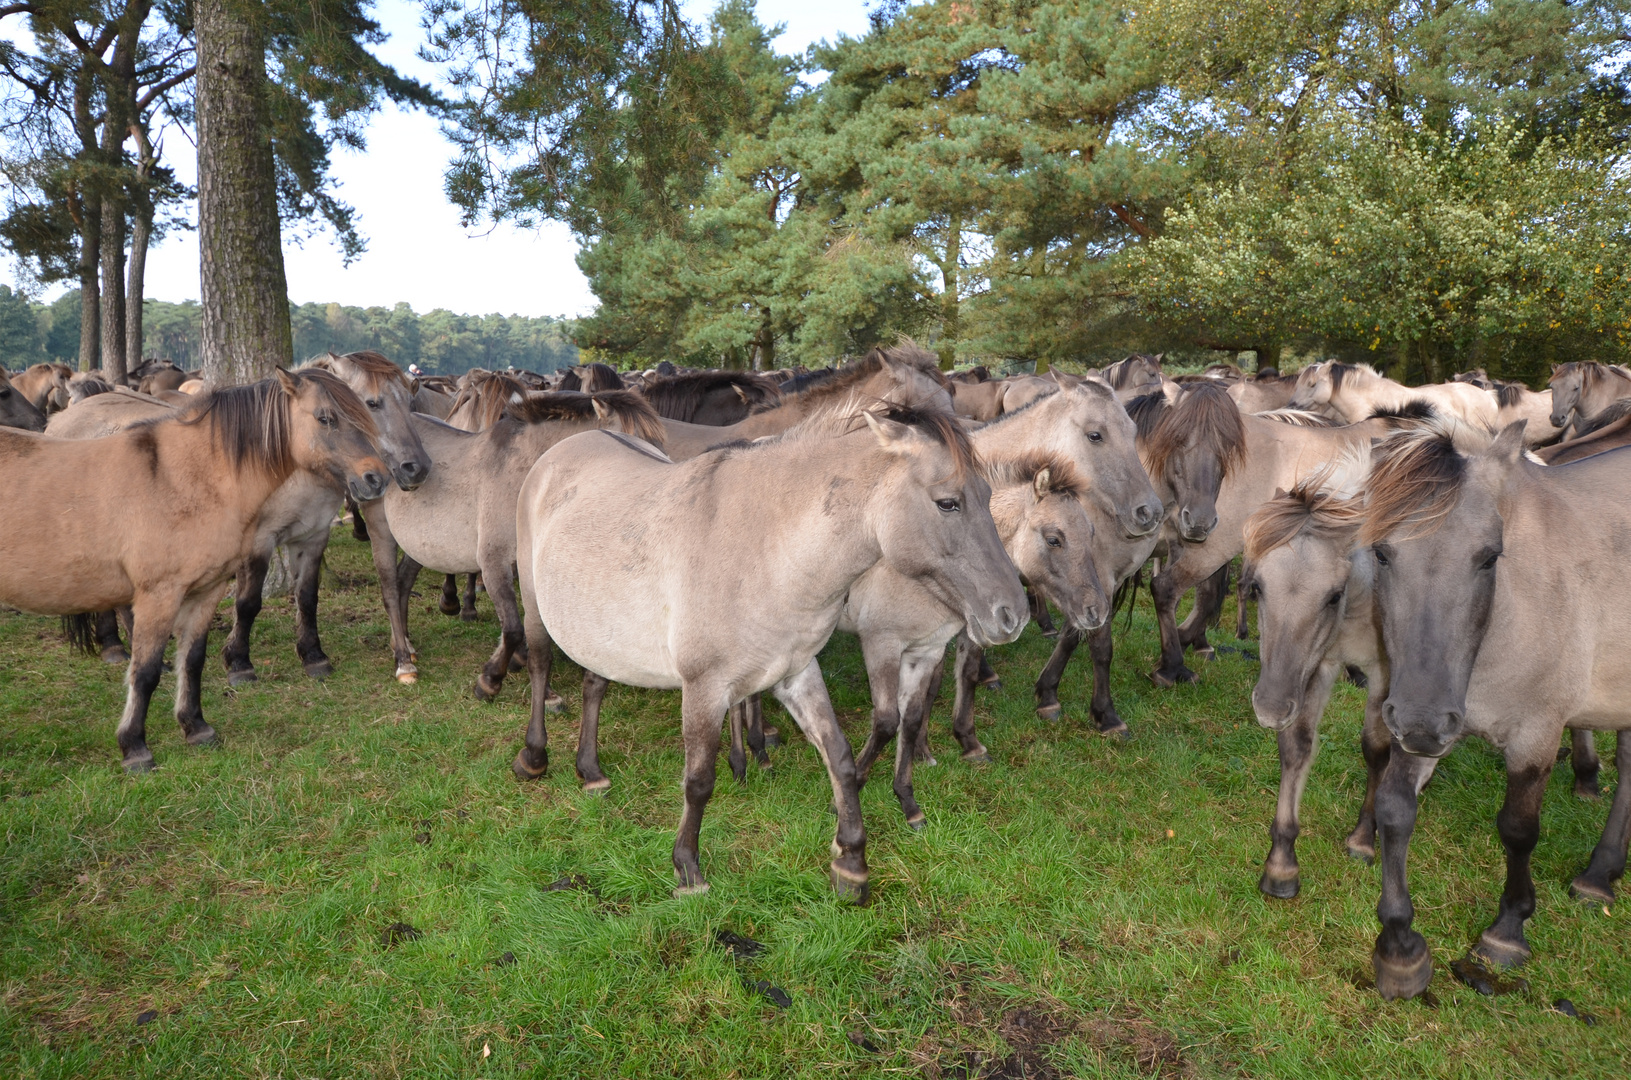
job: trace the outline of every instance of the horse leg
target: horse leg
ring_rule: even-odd
[[[1370,672],[1368,676],[1369,689],[1361,738],[1361,747],[1367,770],[1366,790],[1356,827],[1346,840],[1346,849],[1350,856],[1369,865],[1375,862],[1376,855],[1375,843],[1377,834],[1376,799],[1380,780],[1387,766],[1391,750],[1391,736],[1382,717],[1382,706],[1387,695],[1385,686],[1379,672]]]
[[[1627,864],[1628,843],[1631,839],[1631,731],[1622,730],[1617,733],[1616,764],[1618,777],[1616,789],[1604,831],[1592,854],[1587,869],[1572,882],[1571,891],[1576,897],[1604,905],[1613,903],[1615,894],[1612,883],[1623,875]]]
[[[1000,692],[1002,688],[1001,680],[990,664],[984,650],[980,650],[979,656],[978,683],[994,692]]]
[[[1249,601],[1246,577],[1243,571],[1237,582],[1237,612],[1236,635],[1237,640],[1248,640],[1250,636],[1250,625],[1248,605]]]
[[[295,579],[296,625],[297,632],[296,645],[297,654],[307,675],[320,680],[333,674],[332,664],[322,648],[317,626],[317,614],[323,557],[331,533],[322,529],[309,537],[286,546]]]
[[[257,680],[250,654],[250,643],[253,626],[263,604],[263,588],[269,565],[269,558],[263,554],[254,554],[245,559],[239,566],[235,580],[234,625],[227,639],[222,656],[227,672],[230,686],[239,686]]]
[[[908,826],[920,831],[925,825],[925,816],[915,799],[913,784],[913,749],[923,728],[932,698],[931,693],[936,671],[943,665],[943,647],[939,656],[929,653],[915,655],[909,651],[901,660],[899,683],[900,736],[897,745],[893,788]]]
[[[1190,564],[1179,558],[1171,562],[1163,571],[1152,578],[1151,592],[1158,619],[1161,642],[1161,665],[1149,676],[1157,686],[1170,687],[1180,682],[1193,683],[1199,677],[1184,664],[1184,648],[1176,621],[1176,610],[1182,596],[1195,581],[1183,571]]]
[[[942,687],[945,673],[945,659],[942,651],[930,674],[923,704],[922,720],[917,729],[917,734],[913,746],[913,763],[931,766],[937,764],[932,754],[928,740],[928,720]]]
[[[126,664],[130,659],[121,639],[118,615],[113,609],[95,614],[94,637],[98,650],[103,661],[110,664]]]
[[[1196,585],[1194,606],[1186,619],[1178,628],[1178,637],[1184,647],[1193,649],[1197,657],[1210,660],[1214,657],[1214,652],[1207,639],[1207,630],[1219,620],[1228,591],[1230,567],[1226,562],[1213,575]]]
[[[1129,729],[1116,710],[1110,693],[1110,666],[1113,658],[1114,640],[1109,621],[1087,635],[1093,669],[1093,685],[1090,703],[1090,718],[1097,724],[1100,735],[1130,738]]]
[[[1040,594],[1027,589],[1031,617],[1038,625],[1041,632],[1044,637],[1052,638],[1057,636],[1058,630],[1052,620],[1046,600]]]
[[[1595,801],[1600,798],[1599,775],[1601,764],[1595,747],[1594,734],[1591,730],[1571,729],[1571,762],[1574,775],[1574,794],[1582,799]]]
[[[746,776],[746,753],[744,745],[744,729],[746,722],[746,700],[732,704],[727,712],[731,736],[728,760],[734,777],[739,784],[745,784]]]
[[[477,621],[479,617],[476,607],[476,596],[478,573],[471,573],[466,575],[466,585],[458,614],[461,621],[470,622]]]
[[[1376,817],[1382,848],[1382,889],[1377,911],[1382,928],[1373,952],[1373,965],[1379,994],[1387,1000],[1416,997],[1426,989],[1432,974],[1431,958],[1424,937],[1412,927],[1414,911],[1409,895],[1406,860],[1418,809],[1420,789],[1430,777],[1436,761],[1411,755],[1394,745],[1378,788],[1376,799]]]
[[[445,578],[439,603],[439,608],[442,613],[451,617],[456,617],[460,615],[461,609],[457,574],[448,574]]]
[[[576,770],[586,792],[602,793],[612,785],[601,771],[598,756],[598,730],[601,707],[610,681],[585,668],[583,681],[581,718],[576,763]]]
[[[531,692],[531,708],[523,746],[511,768],[520,780],[537,779],[548,770],[548,744],[546,720],[553,646],[538,610],[538,596],[530,564],[530,553],[523,544],[518,568],[521,595],[527,601],[522,608],[523,630],[528,649],[528,663]]]
[[[352,533],[355,540],[363,542],[371,542],[369,526],[362,513],[359,505],[348,492],[344,497],[346,510],[350,513],[352,520]]]
[[[674,890],[675,897],[699,894],[707,891],[709,886],[700,868],[698,845],[703,814],[714,790],[716,763],[721,733],[720,714],[717,695],[705,691],[699,686],[687,686],[682,691],[682,733],[685,752],[684,779],[684,809],[674,845],[672,859],[678,884]]]
[[[524,634],[521,617],[513,584],[514,569],[506,554],[481,559],[487,571],[483,577],[491,583],[488,590],[501,626],[500,640],[494,652],[478,676],[474,692],[477,700],[490,701],[498,694],[509,669],[511,655],[523,642]]]
[[[756,761],[762,770],[768,770],[773,767],[766,751],[767,739],[763,723],[762,696],[756,693],[743,700],[742,707],[744,726],[744,733],[748,749],[752,751]]]
[[[178,596],[138,595],[133,604],[133,625],[131,637],[132,660],[127,675],[127,699],[116,733],[124,770],[134,773],[147,772],[155,767],[154,758],[145,741],[145,723],[152,695],[162,675],[163,657],[180,605]]]
[[[804,670],[776,685],[773,692],[793,717],[808,740],[817,748],[828,771],[838,821],[834,843],[835,858],[830,865],[832,885],[840,895],[853,899],[856,904],[864,905],[869,897],[868,871],[865,856],[866,837],[858,800],[854,762],[850,746],[839,726],[816,660],[812,660]],[[712,726],[717,741],[717,716]],[[708,754],[708,763],[711,777],[712,753]],[[687,791],[689,813],[690,787]]]
[[[1531,951],[1523,932],[1523,924],[1535,911],[1535,892],[1531,870],[1531,854],[1538,840],[1540,810],[1545,788],[1555,757],[1555,749],[1547,748],[1542,761],[1531,763],[1508,761],[1506,798],[1495,822],[1507,857],[1507,878],[1496,920],[1481,936],[1472,953],[1485,961],[1504,967],[1518,967],[1530,957]]]
[[[1292,899],[1300,892],[1300,873],[1294,845],[1300,833],[1300,801],[1318,749],[1318,727],[1339,666],[1327,662],[1321,665],[1305,690],[1302,710],[1289,726],[1279,731],[1277,739],[1281,768],[1281,775],[1275,814],[1270,830],[1271,846],[1259,883],[1260,891],[1273,898]]]
[[[979,740],[975,731],[973,698],[976,686],[981,683],[980,674],[985,665],[985,650],[971,643],[965,633],[958,634],[955,666],[956,678],[956,692],[953,714],[953,733],[962,749],[962,758],[966,763],[985,764],[991,761],[988,751]]]
[[[1040,719],[1051,721],[1060,719],[1062,711],[1058,696],[1058,687],[1065,669],[1075,650],[1083,639],[1084,633],[1075,627],[1067,624],[1061,631],[1048,661],[1038,678],[1034,691],[1037,701],[1037,714]]]
[[[175,705],[175,715],[188,743],[195,746],[208,746],[217,743],[216,731],[204,720],[201,705],[201,680],[206,658],[208,632],[220,599],[227,587],[224,583],[184,602],[175,622],[177,679]]]
[[[894,640],[887,644],[862,638],[862,648],[873,706],[871,725],[867,739],[855,760],[856,787],[864,787],[874,763],[891,741],[896,738],[900,725],[899,699],[902,651]]]
[[[408,596],[419,565],[404,557],[402,566],[398,562],[397,547],[381,499],[362,504],[360,511],[368,522],[372,558],[380,581],[383,602],[391,632],[391,645],[396,666],[395,678],[404,685],[417,682],[416,658],[407,633]]]

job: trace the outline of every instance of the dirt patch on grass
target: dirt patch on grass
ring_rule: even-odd
[[[1197,1076],[1197,1065],[1186,1054],[1178,1038],[1131,1007],[1084,1014],[1053,998],[1009,994],[977,981],[969,970],[954,971],[943,1004],[951,1023],[928,1033],[911,1053],[926,1080],[1063,1080],[1072,1074],[1061,1061],[1061,1049],[1072,1042],[1106,1057],[1130,1061],[1141,1073],[1166,1078]],[[1002,980],[1018,990],[1017,981]]]

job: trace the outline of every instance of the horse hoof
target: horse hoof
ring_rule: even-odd
[[[397,670],[395,677],[398,682],[403,685],[414,685],[418,682],[417,671],[411,666],[403,666]]]
[[[710,883],[703,881],[696,884],[677,886],[673,889],[672,895],[675,900],[704,895],[710,891]]]
[[[1266,870],[1260,877],[1259,890],[1269,897],[1285,900],[1295,899],[1300,891],[1300,878],[1297,874],[1287,878],[1274,878]]]
[[[547,751],[543,756],[543,762],[541,766],[535,769],[528,764],[526,750],[521,750],[512,764],[512,770],[517,779],[523,781],[535,780],[543,776],[547,771]]]
[[[122,765],[125,772],[134,775],[144,774],[154,771],[156,763],[151,751],[144,750],[140,755],[128,756],[123,759]]]
[[[1373,953],[1373,964],[1377,991],[1384,1000],[1396,1000],[1414,998],[1425,991],[1431,979],[1432,967],[1430,953],[1424,948],[1420,955],[1414,958],[1398,961],[1384,958],[1379,951]]]
[[[993,693],[1001,693],[1003,686],[1000,677],[995,677],[982,681],[978,684]]]
[[[974,750],[964,752],[961,756],[964,762],[970,764],[991,764],[992,760],[987,749],[983,745]]]
[[[830,877],[833,888],[840,898],[848,900],[858,906],[866,906],[870,898],[870,886],[868,876],[864,873],[857,875],[842,869],[834,862],[830,867]]]
[[[121,647],[110,647],[101,651],[101,659],[106,663],[112,665],[124,665],[129,663],[129,654]]]
[[[1126,723],[1118,719],[1111,726],[1102,728],[1097,733],[1102,737],[1122,741],[1129,741],[1134,737]]]
[[[926,816],[920,811],[915,815],[907,819],[906,824],[915,832],[922,832],[926,826]]]
[[[1196,658],[1204,662],[1211,662],[1216,659],[1216,655],[1215,651],[1212,647],[1208,646],[1203,648],[1196,648],[1192,650],[1192,655]]]
[[[258,681],[258,675],[251,669],[229,670],[228,675],[229,686],[235,687]]]
[[[762,729],[764,744],[767,748],[777,748],[781,746],[782,742],[780,738],[779,729],[767,726]]]
[[[1600,788],[1595,778],[1588,782],[1577,781],[1573,788],[1574,795],[1580,800],[1593,802],[1600,801],[1601,795]]]
[[[1594,904],[1609,905],[1614,904],[1615,896],[1613,888],[1605,883],[1593,881],[1582,874],[1571,882],[1570,891],[1572,896],[1578,900]]]
[[[582,789],[585,793],[599,795],[603,794],[611,787],[611,783],[609,779],[603,777],[599,779],[585,782],[582,786]]]
[[[489,682],[485,675],[480,675],[476,681],[473,693],[477,700],[485,702],[492,701],[502,688]]]
[[[1489,964],[1508,969],[1520,966],[1531,957],[1531,949],[1521,938],[1516,941],[1494,938],[1487,929],[1481,936],[1478,944],[1470,951],[1470,955],[1475,956]]]
[[[1055,704],[1038,706],[1036,712],[1039,719],[1048,722],[1054,722],[1060,719],[1062,712],[1062,706],[1056,702]]]
[[[216,731],[209,724],[202,724],[198,727],[185,735],[185,741],[195,747],[212,747],[220,745]]]
[[[1346,850],[1349,857],[1368,866],[1374,865],[1376,854],[1374,846],[1350,841],[1346,846]]]
[[[333,673],[332,663],[327,658],[302,665],[307,675],[315,679],[322,680],[330,677]]]
[[[438,607],[442,614],[451,617],[455,617],[459,616],[461,612],[461,608],[457,603],[449,604],[445,602],[439,602]]]
[[[1198,681],[1198,676],[1186,666],[1181,666],[1174,671],[1162,669],[1151,672],[1149,677],[1154,685],[1164,688],[1170,688],[1182,683],[1194,683]]]
[[[466,622],[474,622],[479,620],[479,616],[478,611],[473,610],[461,610],[458,614],[461,621]]]
[[[566,708],[564,700],[557,693],[551,692],[545,698],[544,707],[546,714],[556,714],[563,713]]]

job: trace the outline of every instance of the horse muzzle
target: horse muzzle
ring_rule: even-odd
[[[348,485],[353,499],[359,502],[375,501],[384,495],[388,482],[385,472],[370,469],[357,476],[348,478]]]
[[[1250,698],[1254,713],[1259,725],[1269,730],[1283,731],[1294,722],[1299,712],[1301,703],[1296,698],[1281,698],[1272,700],[1262,697],[1255,688]]]
[[[1002,605],[984,619],[966,619],[967,631],[972,642],[983,649],[1009,643],[1017,639],[1028,621],[1028,610],[1023,604],[1018,608]]]
[[[1439,758],[1448,752],[1460,738],[1465,724],[1464,713],[1453,709],[1406,705],[1397,707],[1390,699],[1383,706],[1383,719],[1390,732],[1404,750],[1415,756],[1427,758]]]
[[[1141,539],[1156,531],[1161,525],[1163,516],[1161,503],[1154,501],[1147,501],[1132,508],[1128,515],[1123,515],[1123,531],[1127,539],[1132,540]],[[1127,518],[1131,519],[1131,526],[1127,526]]]
[[[400,489],[404,491],[411,491],[419,487],[427,480],[430,473],[430,465],[416,460],[408,460],[400,463],[392,472],[393,478]]]
[[[1210,520],[1204,524],[1193,517],[1188,509],[1182,509],[1179,514],[1178,529],[1180,535],[1186,542],[1198,543],[1206,541],[1217,524],[1218,519],[1215,511],[1211,516]]]

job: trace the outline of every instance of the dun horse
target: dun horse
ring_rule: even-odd
[[[1472,950],[1477,958],[1500,967],[1521,964],[1532,953],[1523,930],[1537,903],[1529,859],[1538,839],[1542,800],[1563,727],[1619,731],[1617,761],[1620,778],[1604,832],[1572,891],[1594,903],[1608,903],[1624,870],[1631,822],[1631,667],[1631,579],[1623,572],[1624,537],[1631,532],[1631,476],[1622,453],[1601,454],[1568,466],[1540,467],[1524,457],[1523,424],[1509,425],[1482,453],[1463,454],[1439,431],[1402,433],[1379,446],[1367,486],[1367,517],[1360,538],[1374,553],[1376,605],[1390,667],[1390,688],[1382,713],[1394,745],[1375,800],[1384,867],[1375,957],[1377,989],[1387,998],[1410,997],[1425,991],[1433,968],[1425,939],[1415,929],[1405,867],[1420,791],[1439,760],[1465,735],[1480,735],[1502,751],[1507,765],[1507,794],[1495,823],[1507,857],[1507,877],[1497,917]]]
[[[1620,399],[1631,398],[1631,371],[1623,367],[1595,362],[1570,362],[1554,366],[1549,382],[1552,398],[1549,420],[1552,428],[1570,430],[1574,438],[1585,433],[1582,429]]]
[[[0,369],[0,427],[8,427],[37,432],[45,431],[47,417],[24,393],[14,388],[5,372]]]
[[[858,577],[881,561],[927,588],[960,615],[981,644],[1012,640],[1023,627],[1026,598],[987,509],[989,490],[976,469],[967,436],[951,417],[892,406],[864,414],[861,430],[844,432],[856,420],[813,421],[779,438],[719,449],[678,465],[634,440],[596,433],[565,440],[537,462],[522,489],[516,512],[530,669],[535,689],[548,684],[551,639],[586,670],[628,685],[681,689],[685,751],[685,809],[672,855],[681,894],[706,889],[696,847],[704,809],[712,793],[722,716],[748,695],[772,688],[827,763],[838,819],[832,877],[837,889],[864,903],[869,880],[853,757],[834,715],[815,657],[837,624],[845,594]],[[541,776],[548,762],[542,695],[534,691],[532,717],[514,771],[523,778]]]
[[[276,379],[206,395],[174,417],[145,422],[101,439],[70,440],[0,429],[0,462],[9,484],[8,512],[0,517],[0,601],[34,613],[72,615],[129,605],[134,612],[127,703],[117,732],[126,770],[146,771],[155,763],[144,736],[149,701],[161,674],[164,649],[172,633],[178,638],[176,716],[190,744],[213,743],[216,734],[203,718],[199,691],[209,623],[237,565],[252,552],[262,504],[297,470],[322,473],[363,499],[378,498],[387,482],[373,420],[348,386],[325,371],[279,372]]]
[[[1455,417],[1478,428],[1489,429],[1497,423],[1499,407],[1494,393],[1467,383],[1450,383],[1410,387],[1381,375],[1368,365],[1326,361],[1304,368],[1300,374],[1289,406],[1293,408],[1327,412],[1348,424],[1360,423],[1380,410],[1397,410],[1417,401],[1425,401],[1442,414]]]

